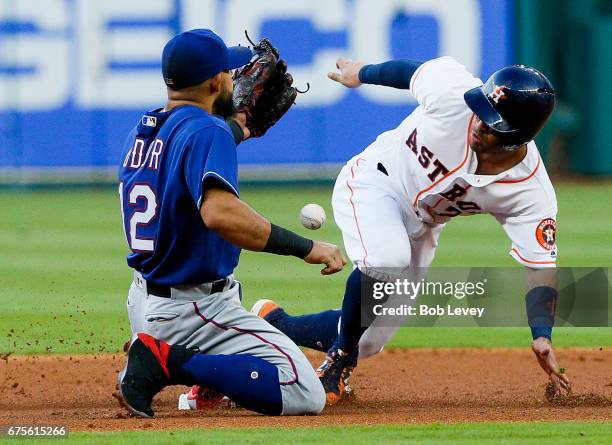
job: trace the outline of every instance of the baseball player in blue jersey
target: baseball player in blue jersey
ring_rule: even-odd
[[[337,246],[303,238],[271,223],[239,199],[236,144],[250,136],[244,116],[233,112],[231,70],[247,64],[253,55],[246,47],[227,47],[220,37],[209,30],[193,30],[178,35],[168,42],[163,51],[162,70],[168,93],[168,102],[164,108],[145,113],[126,139],[119,171],[119,193],[126,240],[131,250],[126,262],[135,272],[128,296],[127,309],[133,334],[126,365],[119,375],[121,397],[129,409],[138,416],[152,417],[151,399],[166,385],[200,385],[216,396],[225,395],[242,407],[269,415],[318,413],[324,408],[325,392],[313,369],[299,348],[287,336],[241,306],[241,284],[232,277],[242,249],[295,256],[311,264],[325,264],[322,274],[338,273],[346,263]]]
[[[354,89],[365,83],[410,90],[420,105],[396,127],[381,134],[364,150],[348,162],[337,178],[332,199],[335,220],[342,232],[346,251],[355,268],[347,280],[342,310],[292,317],[271,300],[257,302],[252,309],[301,345],[327,351],[327,357],[318,370],[329,404],[337,403],[347,390],[347,382],[359,359],[378,353],[397,329],[373,324],[366,329],[361,324],[361,293],[371,295],[373,283],[394,279],[387,268],[407,274],[412,282],[419,282],[433,260],[440,234],[446,223],[459,216],[487,213],[495,217],[511,241],[510,255],[526,268],[527,281],[525,303],[533,340],[532,349],[542,369],[547,373],[556,393],[570,390],[569,378],[558,364],[552,344],[552,334],[557,296],[555,267],[557,258],[556,225],[557,204],[554,190],[533,139],[544,125],[554,108],[555,93],[548,79],[535,69],[519,65],[501,68],[484,83],[451,56],[426,61],[395,60],[373,65],[340,59],[337,63],[338,72],[329,73],[330,79]]]

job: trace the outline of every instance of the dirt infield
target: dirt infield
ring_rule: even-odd
[[[79,431],[145,429],[277,426],[300,426],[401,423],[512,421],[611,420],[612,416],[612,349],[589,348],[560,350],[559,356],[573,382],[575,396],[569,403],[551,404],[544,397],[546,379],[529,350],[483,350],[477,349],[391,350],[361,363],[352,380],[357,398],[339,406],[326,409],[321,416],[272,418],[262,416],[240,409],[221,408],[206,412],[180,412],[176,410],[177,396],[184,388],[174,387],[165,389],[154,401],[156,419],[138,419],[129,417],[116,401],[116,376],[124,361],[124,355],[73,356],[3,357],[0,361],[0,424],[62,424]],[[313,363],[320,361],[321,355],[309,354]]]

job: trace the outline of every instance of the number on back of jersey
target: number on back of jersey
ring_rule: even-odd
[[[151,237],[139,236],[137,231],[140,227],[149,225],[156,216],[158,207],[157,198],[155,193],[149,184],[139,183],[133,185],[129,191],[127,197],[128,201],[124,203],[124,186],[122,181],[119,185],[119,191],[124,231],[128,244],[133,252],[153,252],[155,249],[155,239]],[[130,215],[126,210],[129,210]]]

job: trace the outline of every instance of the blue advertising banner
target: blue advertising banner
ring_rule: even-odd
[[[351,91],[325,78],[339,56],[375,63],[394,58],[427,59],[451,54],[482,78],[511,61],[512,0],[320,0],[298,1],[272,0],[0,0],[0,170],[43,167],[64,168],[100,168],[118,165],[122,142],[143,111],[164,105],[165,90],[160,73],[160,53],[166,41],[179,31],[199,27],[211,27],[222,35],[228,44],[247,44],[243,31],[247,29],[254,40],[264,36],[271,39],[288,63],[298,88],[310,83],[311,91],[297,98],[297,104],[263,139],[244,142],[239,151],[241,165],[343,163],[366,146],[381,132],[398,124],[416,106],[410,92],[368,85]]]

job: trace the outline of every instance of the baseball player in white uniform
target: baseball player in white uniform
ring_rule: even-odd
[[[522,66],[505,67],[493,74],[485,84],[452,57],[443,57],[423,63],[409,60],[395,60],[376,65],[341,59],[337,61],[338,72],[328,73],[331,79],[353,89],[367,83],[409,89],[418,102],[418,107],[395,128],[379,135],[374,142],[344,165],[336,181],[332,201],[335,221],[342,231],[345,249],[355,268],[347,281],[342,310],[292,317],[270,299],[257,302],[253,310],[301,345],[327,351],[327,358],[317,371],[326,391],[328,404],[335,404],[347,390],[347,381],[359,359],[379,352],[397,328],[371,326],[366,330],[360,323],[361,288],[369,281],[381,279],[376,273],[377,268],[409,269],[416,281],[432,262],[441,230],[454,217],[488,212],[498,220],[511,241],[510,255],[528,269],[528,290],[525,298],[529,322],[533,337],[532,348],[540,365],[549,376],[557,392],[569,389],[569,380],[558,365],[551,342],[556,296],[556,266],[557,249],[555,239],[557,204],[554,190],[533,138],[543,126],[554,108],[554,89],[544,75],[535,69]]]

